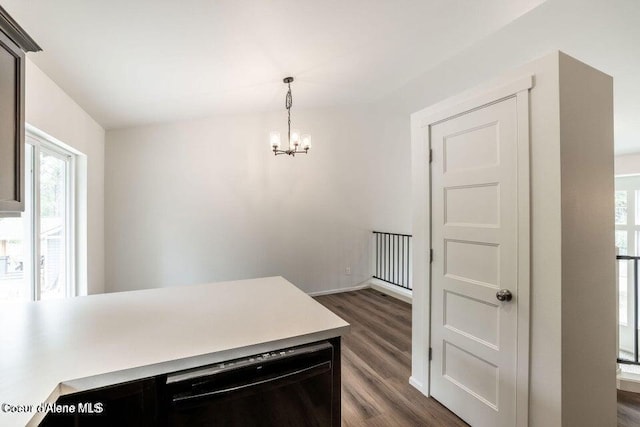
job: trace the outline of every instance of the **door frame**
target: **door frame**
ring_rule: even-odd
[[[411,114],[411,127],[413,254],[412,357],[412,370],[409,382],[426,396],[430,396],[430,361],[429,357],[431,337],[431,278],[430,263],[431,235],[430,128],[434,124],[512,97],[516,98],[518,129],[517,155],[518,197],[518,252],[517,335],[516,410],[517,426],[528,426],[530,319],[530,159],[529,92],[534,86],[534,75],[526,75],[517,79],[506,81],[488,88],[475,89]]]

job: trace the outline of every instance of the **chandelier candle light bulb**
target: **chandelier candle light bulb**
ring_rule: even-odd
[[[309,150],[307,149],[311,148],[311,135],[307,134],[303,134],[301,138],[302,142],[302,148],[305,150]]]
[[[299,144],[300,138],[300,134],[299,130],[292,130],[291,135],[291,144],[293,147],[297,147]]]
[[[293,156],[300,153],[307,154],[311,146],[311,135],[307,134],[302,135],[298,129],[291,130],[291,111],[292,103],[291,82],[293,82],[293,77],[287,77],[282,81],[288,85],[288,89],[285,100],[285,106],[287,110],[288,118],[288,126],[287,130],[288,140],[288,149],[285,150],[281,149],[281,142],[280,133],[276,131],[271,131],[269,141],[274,155],[285,154]],[[303,147],[299,149],[301,142]]]
[[[281,142],[280,133],[276,131],[272,131],[270,134],[270,144],[272,149],[279,149],[281,144]]]

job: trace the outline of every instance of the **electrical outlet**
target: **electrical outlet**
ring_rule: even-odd
[[[349,266],[345,268],[345,274],[347,275],[351,275],[351,267]]]

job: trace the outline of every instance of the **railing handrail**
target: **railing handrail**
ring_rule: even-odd
[[[372,233],[377,234],[393,235],[409,237],[413,237],[411,236],[413,235],[400,233],[384,232],[376,231],[372,231]]]
[[[616,255],[616,259],[621,260],[640,260],[640,256],[622,255]]]

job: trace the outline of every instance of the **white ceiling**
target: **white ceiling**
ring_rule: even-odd
[[[283,108],[285,89],[281,79],[290,74],[296,78],[293,86],[294,102],[297,107],[313,107],[371,101],[388,93],[540,4],[545,0],[137,0],[89,1],[85,0],[2,0],[1,4],[43,48],[44,52],[29,55],[34,62],[102,125],[108,129],[215,114]]]

